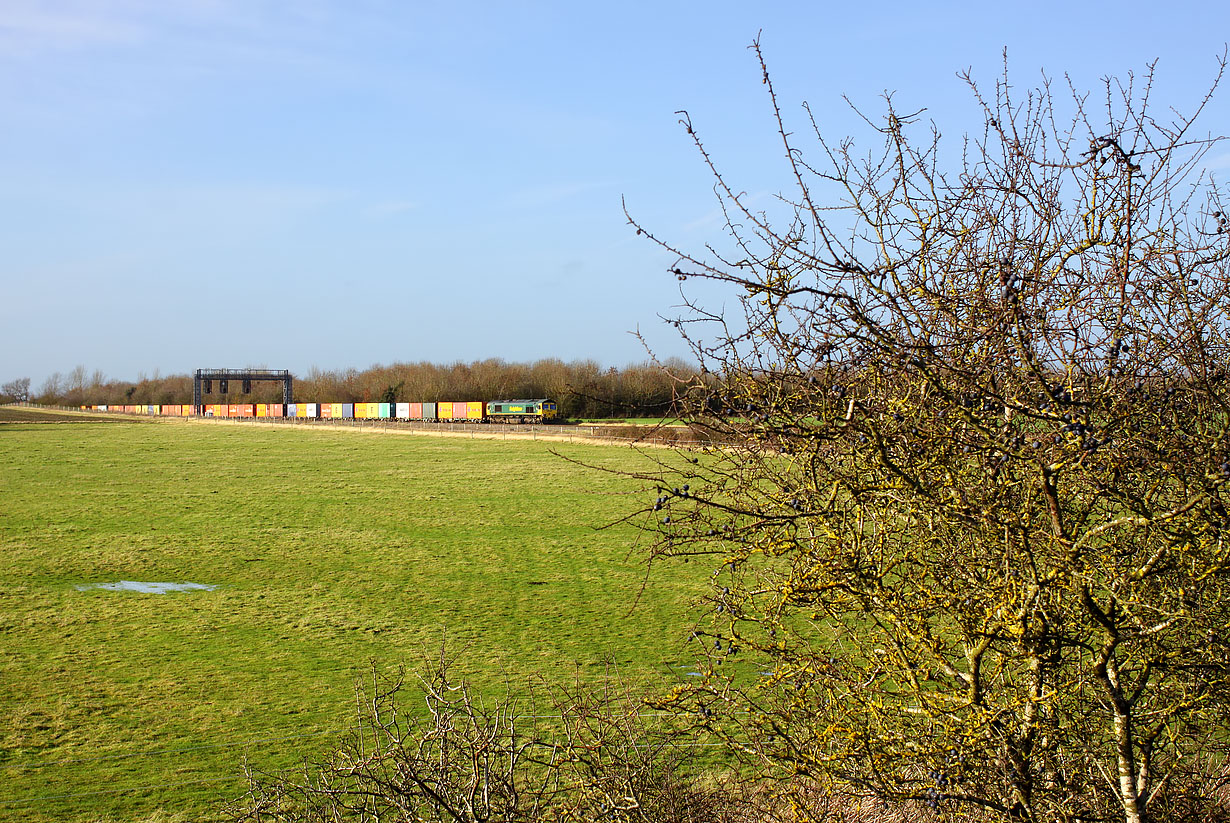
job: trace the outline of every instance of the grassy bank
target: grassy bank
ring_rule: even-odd
[[[0,627],[4,640],[0,655],[0,820],[131,820],[166,812],[206,820],[219,799],[236,795],[243,757],[272,768],[324,747],[352,711],[355,679],[375,667],[415,666],[447,639],[466,673],[493,690],[537,672],[549,678],[597,675],[612,661],[631,677],[666,678],[686,661],[684,611],[702,581],[655,578],[638,598],[644,576],[630,526],[596,531],[649,496],[625,479],[585,470],[557,457],[542,442],[389,436],[342,431],[135,421],[75,426],[6,424],[0,432]],[[607,465],[634,465],[635,456],[621,447],[558,445],[568,455]],[[121,581],[193,583],[216,588],[155,594],[97,588]]]

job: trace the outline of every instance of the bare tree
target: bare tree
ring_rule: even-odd
[[[44,380],[38,393],[37,398],[42,403],[54,404],[60,402],[63,392],[63,376],[58,372],[54,372]]]
[[[696,384],[683,411],[728,446],[662,458],[658,497],[650,506],[658,559],[708,557],[715,565],[711,615],[696,635],[709,657],[708,678],[668,700],[762,764],[766,775],[796,786],[930,804],[943,816],[1017,820],[1155,820],[1212,814],[1230,718],[1230,380],[1230,218],[1202,163],[1214,141],[1193,132],[1212,90],[1185,117],[1152,105],[1153,72],[1106,81],[1096,94],[1014,86],[1006,74],[989,90],[965,77],[982,120],[958,147],[941,144],[938,128],[887,100],[882,118],[865,118],[877,144],[867,153],[825,138],[804,106],[815,146],[805,155],[781,111],[761,50],[754,43],[793,187],[774,216],[755,209],[720,170],[685,113],[682,122],[712,174],[727,221],[725,238],[697,251],[680,250],[629,218],[638,230],[679,256],[671,275],[726,283],[738,298],[739,311],[714,311],[693,302],[676,322],[714,384]]]
[[[30,378],[24,377],[11,381],[0,386],[0,398],[3,398],[5,402],[25,402],[29,400]]]

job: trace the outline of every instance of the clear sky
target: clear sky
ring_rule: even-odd
[[[35,383],[80,364],[116,379],[187,372],[199,367],[343,368],[401,361],[589,359],[616,366],[647,359],[636,329],[660,356],[684,353],[660,317],[680,302],[679,285],[665,270],[672,260],[627,227],[620,200],[657,234],[694,249],[721,231],[709,178],[677,121],[685,108],[735,187],[766,198],[786,186],[768,104],[749,43],[760,34],[786,115],[802,130],[804,100],[833,137],[860,131],[841,95],[873,111],[887,89],[901,108],[924,107],[953,138],[980,124],[957,70],[995,82],[1006,46],[1014,80],[1022,85],[1067,72],[1085,88],[1159,60],[1157,101],[1188,111],[1211,79],[1230,32],[1230,15],[1220,3],[616,2],[398,2],[374,0],[0,0],[0,382],[27,375]],[[1230,133],[1229,81],[1201,125],[1213,133]]]

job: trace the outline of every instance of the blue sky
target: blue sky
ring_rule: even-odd
[[[0,5],[0,262],[0,381],[85,367],[116,379],[189,372],[198,367],[345,368],[400,361],[587,359],[618,366],[647,359],[636,329],[661,357],[684,353],[672,330],[658,318],[680,303],[679,284],[664,271],[673,260],[626,226],[620,200],[659,235],[693,250],[721,235],[710,180],[674,114],[685,108],[734,187],[767,201],[787,184],[763,86],[748,44],[760,34],[786,116],[802,131],[805,100],[828,135],[861,134],[842,94],[874,113],[885,90],[905,109],[924,106],[950,138],[980,124],[957,70],[995,82],[1006,46],[1015,83],[1035,85],[1043,70],[1087,88],[1158,59],[1157,101],[1189,110],[1211,78],[1230,31],[1230,15],[1218,4],[677,3],[379,2],[372,0],[1,0]],[[1201,123],[1205,131],[1230,134],[1227,88]],[[1230,149],[1215,161],[1230,168]]]

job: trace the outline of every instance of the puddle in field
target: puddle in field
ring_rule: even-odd
[[[80,585],[75,588],[80,591],[96,590],[115,591],[124,591],[155,594],[190,591],[212,591],[217,588],[216,584],[157,582],[120,581],[111,583]]]

